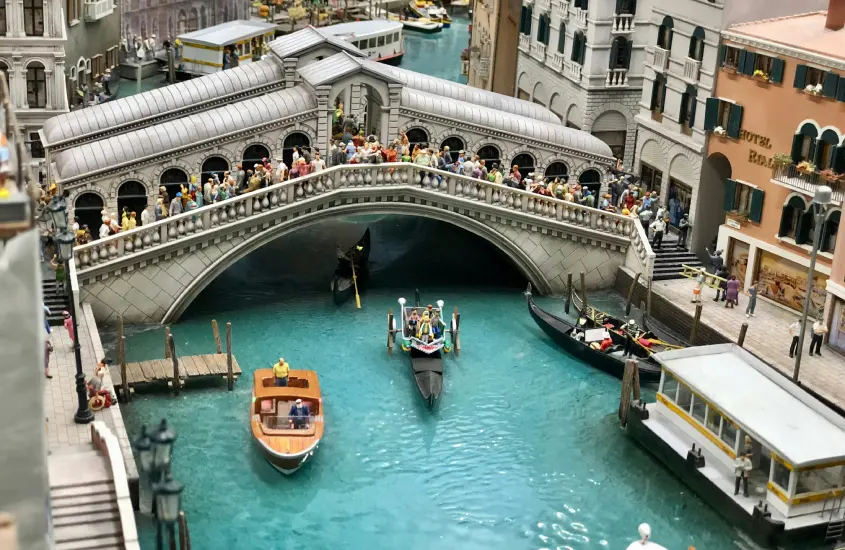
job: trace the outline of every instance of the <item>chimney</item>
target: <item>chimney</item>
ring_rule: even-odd
[[[845,0],[829,0],[829,4],[826,21],[826,28],[835,31],[837,31],[845,27]]]

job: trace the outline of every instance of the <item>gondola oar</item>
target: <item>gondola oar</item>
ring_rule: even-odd
[[[361,303],[357,285],[357,277],[355,272],[354,263],[354,257],[350,262],[351,267],[352,271],[352,276],[355,294],[357,308],[360,309],[361,307]],[[359,252],[363,247],[358,247]]]

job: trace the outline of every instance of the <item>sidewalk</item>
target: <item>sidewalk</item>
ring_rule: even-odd
[[[714,302],[715,289],[705,288],[702,293],[702,322],[735,342],[738,337],[742,323],[749,322],[744,347],[791,378],[795,361],[789,357],[790,338],[788,327],[801,316],[797,313],[777,306],[763,299],[758,298],[754,317],[746,318],[745,311],[749,297],[741,294],[738,305],[733,309],[724,308],[724,302]],[[812,390],[845,410],[845,358],[826,346],[822,346],[822,357],[808,355],[812,324],[812,319],[808,319],[799,377],[801,384]],[[685,278],[680,280],[654,281],[651,291],[662,296],[691,315],[695,313],[695,304],[691,303],[693,281]]]
[[[50,372],[54,378],[46,380],[45,389],[45,413],[48,419],[48,448],[52,450],[71,445],[91,444],[91,424],[76,424],[73,419],[78,406],[75,376],[76,371],[74,354],[70,338],[64,327],[52,327],[50,338],[54,349],[50,361]],[[78,315],[78,322],[83,370],[86,380],[92,376],[94,369],[104,354],[90,305],[84,303]],[[124,426],[119,404],[115,402],[112,406],[94,413],[96,420],[103,421],[118,438],[126,467],[127,478],[131,481],[138,479],[138,472],[131,449],[131,445]],[[108,370],[104,378],[104,387],[114,392],[112,381]]]

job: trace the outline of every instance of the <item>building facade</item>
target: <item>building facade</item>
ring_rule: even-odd
[[[727,264],[746,289],[757,281],[759,296],[800,312],[806,294],[810,252],[816,235],[820,235],[820,246],[814,280],[811,314],[824,318],[830,325],[830,341],[837,346],[845,349],[845,245],[837,241],[844,187],[838,174],[845,173],[845,58],[845,1],[837,11],[812,13],[737,25],[724,32],[718,59],[719,72],[714,97],[707,99],[701,123],[710,140],[702,172],[701,195],[712,197],[698,208],[700,224],[720,223],[717,247],[724,250]],[[825,211],[822,225],[816,226],[812,197],[820,184],[833,187],[833,202]]]
[[[65,15],[67,27],[66,64],[65,71],[69,108],[77,108],[83,106],[86,99],[82,93],[86,86],[91,93],[95,83],[101,82],[106,70],[111,70],[113,75],[110,79],[107,95],[116,91],[118,80],[117,71],[113,70],[119,65],[120,23],[120,7],[116,0],[66,0]],[[90,94],[87,99],[91,100]]]
[[[135,36],[145,39],[155,35],[158,45],[167,39],[174,40],[179,34],[190,32],[237,19],[249,19],[249,2],[245,0],[214,0],[208,2],[185,0],[122,0],[121,11],[121,21],[124,39],[131,40]]]
[[[43,164],[44,152],[38,133],[46,119],[68,111],[66,87],[64,78],[66,34],[62,3],[58,0],[25,0],[0,4],[0,70],[5,72],[12,102],[19,123],[31,154],[34,167],[39,167]]]
[[[514,85],[516,81],[517,50],[515,46],[519,35],[520,12],[521,4],[520,0],[477,0],[473,5],[468,80],[469,85],[507,95],[514,95]]]
[[[608,144],[617,158],[627,166],[633,161],[636,132],[635,118],[640,101],[645,53],[643,32],[648,30],[648,19],[640,15],[650,13],[650,1],[618,0],[614,3],[583,0],[524,0],[522,8],[518,48],[517,81],[517,96],[547,106],[568,126],[588,131]]]

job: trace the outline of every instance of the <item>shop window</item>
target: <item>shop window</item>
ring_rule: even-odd
[[[778,235],[779,238],[790,238],[795,239],[797,243],[799,239],[798,225],[807,210],[807,205],[801,197],[793,195],[783,207],[781,220]]]
[[[704,127],[705,131],[714,131],[718,129],[730,138],[738,139],[739,138],[743,114],[743,107],[735,103],[718,98],[707,98],[704,122]]]
[[[731,422],[726,419],[724,419],[720,436],[721,441],[722,441],[731,449],[736,449],[736,441],[738,433],[737,429]]]
[[[771,481],[782,489],[784,493],[788,493],[790,473],[792,472],[780,461],[774,458]]]
[[[739,64],[740,54],[743,50],[742,49],[723,45],[720,52],[721,66],[728,68],[738,69]]]
[[[751,221],[757,223],[761,222],[764,195],[764,191],[750,185],[735,180],[727,179],[725,187],[724,208],[725,212],[733,212],[747,217]]]
[[[691,187],[675,179],[670,177],[669,182],[668,211],[670,224],[677,227],[684,215],[690,212],[691,205],[692,191]]]
[[[641,179],[640,186],[646,191],[659,191],[662,184],[663,175],[662,171],[647,164],[641,162],[640,171]]]
[[[689,136],[692,132],[695,122],[695,116],[697,100],[697,91],[695,87],[696,86],[688,85],[684,94],[682,95],[681,104],[679,115],[679,122],[682,126],[682,130]]]
[[[688,57],[698,61],[702,61],[704,48],[705,32],[701,27],[696,27],[691,37],[689,46]]]
[[[671,374],[667,371],[664,371],[664,377],[661,389],[660,390],[663,395],[670,400],[674,402],[676,400],[679,383],[677,379]]]
[[[797,477],[796,495],[807,493],[819,493],[828,491],[836,488],[843,487],[843,476],[844,470],[842,465],[830,466],[832,467],[800,471],[796,473]]]
[[[657,115],[664,111],[666,94],[666,81],[665,76],[661,74],[656,74],[652,87],[652,92],[650,106],[650,110]]]
[[[691,415],[692,417],[703,425],[705,424],[707,408],[707,404],[698,396],[694,396]]]
[[[665,50],[671,50],[672,39],[673,37],[673,27],[674,23],[672,18],[670,16],[666,16],[658,29],[658,33],[657,46]]]
[[[824,232],[822,236],[820,248],[821,252],[827,252],[832,253],[835,251],[841,214],[841,210],[834,210],[829,213],[824,225]]]
[[[816,140],[818,136],[818,132],[814,124],[810,123],[805,123],[794,136],[791,154],[793,162],[797,164],[801,162],[815,158],[815,148]]]
[[[690,389],[683,384],[679,382],[678,396],[676,402],[680,409],[688,413],[689,413],[693,398],[693,394]]]
[[[706,421],[705,425],[714,435],[719,436],[720,434],[720,429],[722,422],[722,418],[721,414],[711,408],[708,408]],[[733,449],[733,446],[730,447]]]

